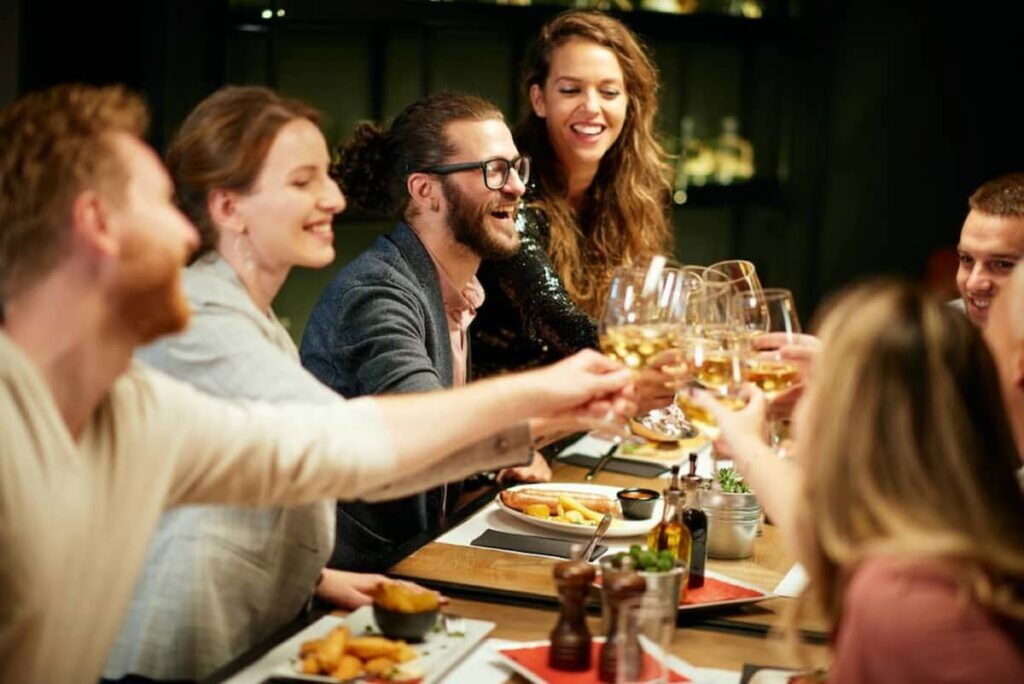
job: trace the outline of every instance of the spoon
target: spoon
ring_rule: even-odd
[[[612,517],[611,513],[606,513],[598,524],[593,536],[585,548],[581,556],[584,561],[589,561],[592,554],[597,544],[603,537],[609,528],[612,521]]]

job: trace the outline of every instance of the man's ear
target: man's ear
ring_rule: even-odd
[[[439,185],[430,174],[416,172],[409,175],[407,179],[407,190],[411,198],[411,202],[418,211],[438,211],[440,207],[438,192]]]
[[[539,85],[535,84],[530,86],[529,95],[533,112],[540,118],[546,118],[546,104],[543,91]]]
[[[232,191],[220,189],[214,189],[207,196],[207,210],[214,225],[227,229],[236,234],[243,234],[246,229],[246,224],[240,204],[238,195]]]
[[[118,234],[118,228],[111,215],[109,203],[98,191],[89,189],[81,192],[72,201],[70,215],[72,236],[91,250],[103,256],[112,257],[119,255],[121,247],[121,238]]]

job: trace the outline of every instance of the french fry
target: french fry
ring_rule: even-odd
[[[405,663],[415,659],[417,655],[416,651],[409,645],[403,641],[399,641],[401,645],[394,657],[397,662],[401,663]]]
[[[559,495],[559,505],[563,507],[567,511],[578,511],[585,519],[598,522],[602,519],[603,515],[585,506],[570,496],[566,495]]]
[[[362,661],[359,658],[352,655],[343,655],[337,666],[330,673],[331,676],[341,680],[349,680],[361,675],[364,669]]]
[[[357,637],[348,642],[348,652],[364,660],[382,657],[392,657],[401,647],[400,643],[378,636]]]
[[[382,676],[391,672],[394,668],[397,661],[388,657],[377,657],[369,660],[365,662],[364,667],[365,672],[372,676]]]
[[[315,653],[310,653],[302,658],[301,665],[301,671],[305,674],[320,674],[321,670],[317,656]]]
[[[327,671],[332,671],[338,666],[345,653],[349,635],[349,629],[343,626],[332,631],[324,641],[324,643],[316,653],[318,661],[322,670]]]

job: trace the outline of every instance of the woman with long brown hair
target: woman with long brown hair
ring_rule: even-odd
[[[572,10],[558,15],[542,28],[522,79],[522,90],[531,107],[515,129],[517,148],[533,158],[534,179],[517,222],[522,241],[520,253],[509,260],[485,262],[478,275],[489,297],[473,326],[473,368],[483,375],[545,363],[597,343],[595,319],[600,315],[614,267],[639,261],[672,249],[672,230],[667,215],[669,193],[664,152],[653,134],[659,77],[652,59],[633,33],[618,20],[600,12]]]
[[[1019,462],[992,359],[981,337],[966,318],[907,284],[878,283],[854,289],[833,306],[820,326],[821,349],[794,418],[798,460],[779,460],[762,440],[765,399],[755,392],[747,408],[734,414],[702,398],[721,420],[722,434],[716,446],[732,455],[761,498],[766,510],[787,532],[812,580],[802,602],[824,613],[833,628],[834,655],[829,682],[901,681],[1024,682],[1024,499],[1015,474]]]

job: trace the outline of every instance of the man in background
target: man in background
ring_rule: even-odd
[[[963,225],[958,246],[959,262],[956,281],[961,298],[953,303],[966,312],[973,323],[981,327],[986,325],[993,300],[1017,263],[1024,255],[1024,173],[1013,173],[990,180],[978,188],[969,199],[970,210]]]

